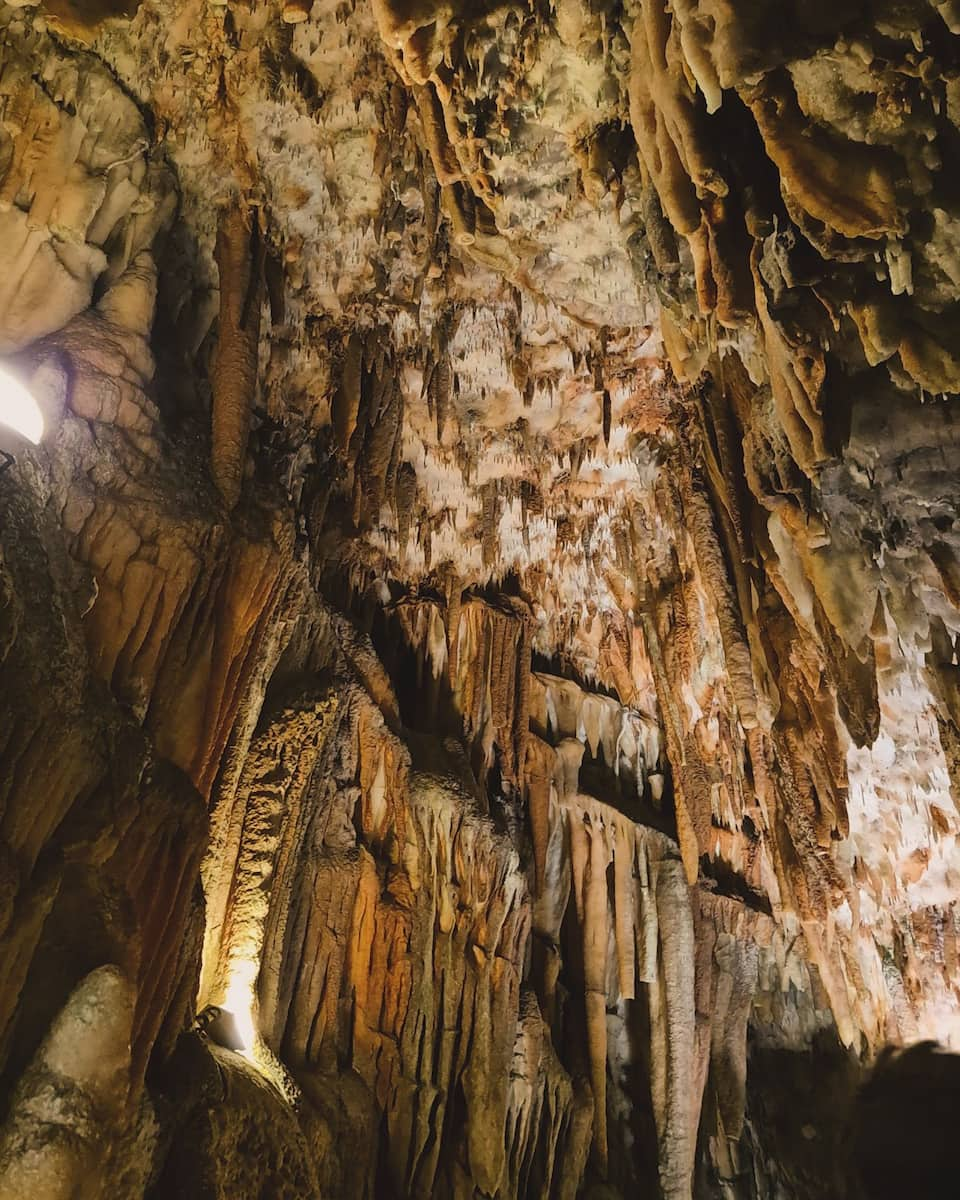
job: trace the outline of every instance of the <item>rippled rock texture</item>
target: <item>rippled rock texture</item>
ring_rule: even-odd
[[[960,1047],[958,764],[960,269],[960,7],[909,0],[891,2],[314,0],[269,3],[32,1],[0,7],[0,354],[41,403],[47,433],[0,477],[0,1197],[392,1198],[841,1197],[845,1109],[860,1072],[883,1044],[932,1037]]]

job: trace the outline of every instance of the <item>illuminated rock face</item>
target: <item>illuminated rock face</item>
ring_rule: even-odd
[[[960,125],[955,4],[698,0],[508,4],[377,0],[124,6],[63,0],[0,9],[0,354],[37,400],[46,433],[37,450],[10,433],[17,460],[0,481],[0,1196],[487,1198],[834,1196],[846,1103],[862,1067],[884,1043],[934,1037],[960,1048],[958,566],[960,214],[951,164]]]

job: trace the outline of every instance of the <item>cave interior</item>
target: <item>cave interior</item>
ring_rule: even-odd
[[[845,1200],[844,1149],[855,1095],[882,1050],[928,1041],[960,1049],[960,1],[911,0],[0,0],[0,1200]]]

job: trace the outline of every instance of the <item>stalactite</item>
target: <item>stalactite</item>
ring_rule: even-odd
[[[534,735],[527,740],[524,770],[528,807],[534,851],[535,875],[535,892],[538,897],[542,894],[546,872],[546,861],[549,830],[551,790],[556,766],[556,751]]]
[[[371,420],[358,453],[355,476],[355,523],[360,524],[361,520],[371,524],[379,520],[380,510],[386,498],[390,479],[390,467],[402,429],[403,417],[403,400],[392,374],[392,364],[383,363],[379,368],[383,375],[371,399]]]
[[[452,383],[452,370],[447,352],[444,350],[435,365],[431,378],[432,403],[436,416],[436,432],[438,444],[442,444],[444,432],[450,411]]]
[[[500,497],[498,488],[495,483],[489,483],[483,492],[481,526],[481,545],[482,561],[485,567],[492,567],[496,559],[498,527],[500,516]]]
[[[364,340],[356,330],[349,337],[344,348],[340,380],[332,404],[332,422],[338,448],[342,456],[347,455],[357,424],[361,401],[361,394]]]
[[[405,554],[414,513],[417,495],[417,472],[411,463],[404,461],[399,467],[396,478],[395,501],[397,517],[398,542],[401,555]]]
[[[662,653],[654,616],[643,613],[642,618],[644,632],[654,666],[658,699],[662,707],[667,745],[667,754],[674,770],[675,809],[678,837],[688,882],[695,882],[699,873],[699,856],[701,852],[704,796],[699,792],[699,776],[687,771],[687,755],[681,730],[682,725],[663,666]]]
[[[719,545],[714,522],[702,485],[695,476],[683,488],[684,505],[702,577],[713,592],[728,673],[743,728],[750,728],[757,723],[758,700],[754,683],[752,658],[743,627],[743,615],[738,609],[728,570]]]
[[[511,745],[513,753],[513,760],[518,781],[522,778],[523,766],[526,759],[526,749],[529,738],[531,697],[532,620],[529,610],[524,607],[518,611],[519,627],[513,655],[514,700],[513,704]]]
[[[216,245],[216,256],[220,282],[220,307],[217,346],[212,367],[212,423],[211,468],[214,479],[228,507],[233,508],[240,497],[247,443],[256,391],[262,297],[264,248],[260,232],[260,214],[235,201],[221,216]]]
[[[615,937],[619,992],[622,1000],[631,1000],[635,998],[636,962],[636,926],[637,914],[634,893],[634,847],[632,843],[632,832],[619,823],[614,828],[615,843],[614,854],[614,891]]]
[[[455,686],[459,671],[460,616],[461,612],[462,590],[461,582],[451,573],[447,578],[445,611],[444,616],[446,635],[449,679],[451,686]]]
[[[601,1173],[605,1176],[607,1167],[606,1070],[607,1047],[606,1004],[607,947],[608,943],[606,867],[608,856],[603,827],[591,824],[587,828],[589,847],[583,890],[583,949],[586,1026],[591,1083],[594,1099],[594,1144]]]
[[[662,754],[660,725],[621,705],[615,698],[585,691],[578,684],[543,672],[534,672],[531,678],[530,713],[534,728],[551,732],[562,747],[565,738],[572,746],[579,743],[581,756],[585,747],[589,748],[592,759],[601,759],[617,778],[626,768],[636,781],[637,794],[643,796],[649,788],[649,775],[657,773]],[[574,785],[580,762],[579,757],[573,768]]]

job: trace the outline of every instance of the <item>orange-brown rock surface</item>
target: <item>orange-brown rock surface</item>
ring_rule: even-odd
[[[960,205],[953,166],[960,134],[960,12],[953,3],[706,0],[512,3],[17,0],[0,6],[0,367],[27,383],[45,418],[39,447],[2,433],[16,461],[0,472],[0,1197],[544,1199],[834,1197],[846,1096],[882,1044],[933,1038],[960,1049],[959,567]]]

